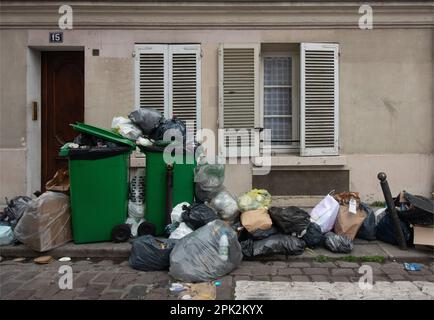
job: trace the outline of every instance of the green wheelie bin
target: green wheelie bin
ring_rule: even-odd
[[[167,160],[166,162],[164,148],[171,142],[163,141],[157,141],[154,146],[144,147],[139,147],[146,156],[146,189],[145,200],[146,204],[145,215],[145,219],[150,228],[149,231],[143,233],[152,233],[158,236],[163,235],[165,230],[165,226],[170,223],[170,215],[171,209],[181,202],[193,203],[194,199],[194,170],[196,163],[194,153],[183,150],[182,154]]]
[[[69,158],[70,192],[72,215],[72,225],[73,239],[76,244],[106,241],[110,241],[112,236],[112,229],[117,225],[125,223],[128,207],[129,156],[136,147],[135,143],[119,135],[108,130],[80,123],[71,126],[76,130],[82,133],[100,138],[105,141],[117,143],[117,147],[98,148],[94,150],[83,150],[69,148],[66,144],[60,151],[60,155]]]

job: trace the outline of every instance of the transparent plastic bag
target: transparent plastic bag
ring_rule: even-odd
[[[71,224],[70,205],[69,197],[62,193],[48,191],[44,193],[36,199],[29,202],[26,210],[17,225],[14,231],[17,239],[32,249],[41,252],[47,251],[62,245],[72,240]]]
[[[170,275],[179,280],[187,282],[200,282],[213,280],[223,276],[235,269],[239,266],[242,260],[242,255],[240,243],[238,241],[236,232],[222,220],[214,220],[179,240],[170,255]],[[228,240],[228,259],[224,260],[219,254],[220,244],[220,239],[225,233]]]
[[[221,190],[210,202],[210,206],[214,208],[222,219],[227,220],[234,220],[237,216],[239,211],[237,203],[234,197],[225,189]]]
[[[225,170],[225,166],[222,164],[212,164],[207,163],[198,165],[195,169],[194,176],[194,182],[200,186],[202,190],[207,191],[212,191],[222,186],[224,181]]]
[[[239,208],[242,212],[254,210],[262,208],[268,208],[271,203],[271,195],[267,190],[263,189],[254,189],[239,197],[237,202]]]
[[[140,137],[142,136],[142,131],[136,126],[128,119],[124,117],[115,117],[114,119],[113,117],[111,128],[117,133],[128,139],[135,141]]]

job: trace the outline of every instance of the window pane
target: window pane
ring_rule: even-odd
[[[291,76],[292,72],[291,67],[291,57],[265,57],[264,60],[264,85],[291,85],[291,81],[292,77]]]
[[[264,118],[264,129],[271,129],[271,137],[272,145],[276,145],[289,144],[292,137],[292,127],[290,118]]]
[[[292,115],[292,105],[291,88],[264,88],[264,115]]]

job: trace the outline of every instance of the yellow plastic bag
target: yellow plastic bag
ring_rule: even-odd
[[[264,208],[268,209],[271,203],[271,195],[267,190],[263,189],[254,189],[239,197],[237,202],[239,208],[242,212],[254,210]]]

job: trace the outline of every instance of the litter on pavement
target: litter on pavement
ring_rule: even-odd
[[[178,118],[167,119],[154,108],[139,108],[128,115],[113,118],[110,130],[79,123],[71,126],[77,131],[77,138],[61,147],[59,154],[68,160],[69,168],[59,169],[47,185],[47,191],[34,198],[19,196],[7,201],[7,206],[0,215],[0,246],[20,242],[37,252],[45,252],[69,242],[84,243],[107,241],[123,242],[130,241],[132,248],[129,260],[130,267],[143,271],[168,270],[173,278],[186,283],[172,283],[169,291],[180,294],[180,299],[215,299],[216,288],[222,286],[221,278],[239,267],[242,259],[278,255],[300,255],[320,246],[336,253],[349,253],[353,250],[355,237],[370,241],[378,239],[398,246],[417,244],[434,245],[434,206],[432,200],[403,191],[390,204],[391,195],[385,193],[385,173],[379,176],[388,207],[375,211],[363,202],[358,192],[329,193],[309,212],[295,206],[279,207],[273,204],[273,196],[265,189],[251,189],[237,195],[230,192],[225,185],[225,166],[205,156],[201,145],[193,139],[188,139],[186,122]],[[129,168],[129,159],[132,152],[138,152],[145,156],[146,168]],[[49,263],[54,259],[50,256],[35,258],[34,263]],[[419,270],[417,264],[405,264],[406,270]],[[169,155],[174,156],[169,164],[164,158]],[[62,257],[59,262],[71,261],[70,257]]]

